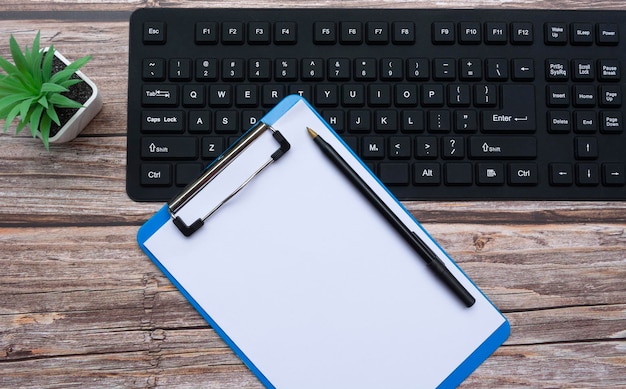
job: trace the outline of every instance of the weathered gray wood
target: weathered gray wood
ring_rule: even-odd
[[[260,388],[261,384],[138,247],[135,240],[137,229],[162,204],[133,202],[125,195],[126,129],[126,91],[128,59],[128,17],[135,8],[157,6],[207,6],[206,2],[186,0],[172,1],[46,1],[4,0],[0,5],[0,54],[7,55],[9,33],[25,44],[41,29],[43,43],[52,43],[72,60],[89,53],[95,57],[84,69],[103,91],[104,109],[76,141],[46,150],[27,135],[0,134],[0,387],[121,387],[128,388],[165,387]],[[626,387],[626,202],[468,202],[406,202],[406,206],[461,267],[511,321],[512,333],[508,341],[461,386],[466,387]],[[382,1],[361,0],[304,2],[306,1],[258,2],[254,6],[407,7],[603,8],[626,9],[623,1],[529,1]],[[216,1],[211,6],[232,6],[232,2]]]

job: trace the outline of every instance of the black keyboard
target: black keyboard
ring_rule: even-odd
[[[624,74],[626,67],[626,11],[608,11],[359,9],[175,9],[140,9],[131,16],[128,97],[127,193],[137,201],[164,201],[170,199],[286,95],[299,94],[306,98],[400,200],[473,200],[490,199],[531,200],[626,200],[625,176],[626,154]]]

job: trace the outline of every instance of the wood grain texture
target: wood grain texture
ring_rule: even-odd
[[[261,384],[136,245],[136,231],[162,204],[132,202],[125,193],[128,16],[140,7],[225,7],[234,5],[226,1],[39,0],[5,0],[0,3],[0,55],[7,55],[9,33],[25,44],[40,30],[44,44],[53,44],[71,59],[91,53],[95,58],[83,68],[102,90],[105,102],[103,110],[77,140],[45,151],[40,142],[25,134],[0,134],[0,387],[34,387],[67,388],[104,387],[145,388],[163,387],[260,388]],[[534,388],[626,387],[626,202],[467,202],[405,202],[408,209],[509,319],[513,330],[507,342],[461,385],[471,388],[515,387]],[[260,7],[523,8],[626,9],[622,1],[525,0],[511,1],[421,1],[322,0],[316,1],[262,1],[254,4]]]

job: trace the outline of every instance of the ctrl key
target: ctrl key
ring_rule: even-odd
[[[141,185],[146,186],[170,186],[172,183],[171,164],[141,164]]]

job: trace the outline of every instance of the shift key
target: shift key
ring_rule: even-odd
[[[482,159],[534,159],[537,155],[537,145],[535,137],[527,136],[510,136],[476,136],[470,137],[470,148],[469,152],[471,158]]]
[[[196,137],[147,137],[142,139],[141,152],[141,157],[145,159],[197,159],[198,155],[198,143]]]
[[[536,131],[535,112],[535,95],[534,86],[530,85],[502,85],[501,102],[501,110],[486,110],[482,112],[482,116],[483,132],[488,133],[534,132]]]

